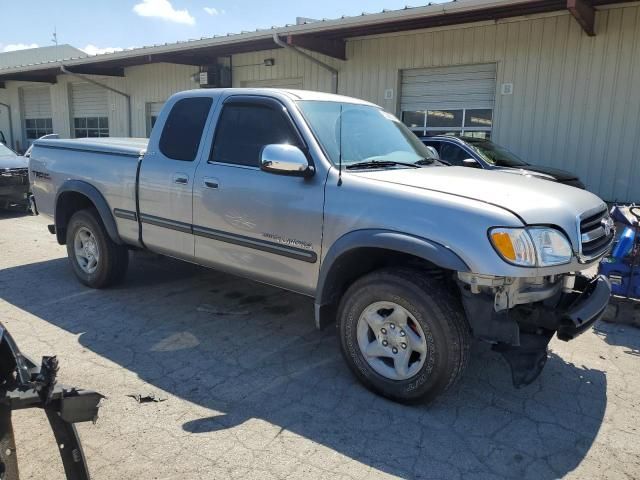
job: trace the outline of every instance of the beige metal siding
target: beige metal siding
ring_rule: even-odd
[[[293,78],[277,79],[267,80],[245,81],[242,82],[242,87],[247,88],[276,88],[299,89],[303,89],[303,79],[299,77],[297,78]]]
[[[146,137],[148,124],[147,103],[163,103],[174,93],[199,87],[198,83],[191,77],[198,73],[198,67],[163,63],[126,68],[126,90],[132,97],[132,136],[137,137]]]
[[[266,81],[297,78],[302,78],[302,89],[331,92],[331,74],[314,63],[288,50],[278,49],[265,51],[246,53],[233,56],[232,78],[234,87],[243,87],[247,82]],[[307,52],[313,56],[337,68],[341,68],[345,63],[338,60],[311,52]],[[274,66],[264,66],[264,60],[268,58],[274,58]]]

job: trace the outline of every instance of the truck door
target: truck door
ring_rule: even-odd
[[[199,262],[303,293],[313,293],[318,276],[321,240],[324,191],[324,176],[316,174],[310,178],[284,176],[260,170],[260,157],[263,146],[271,144],[294,144],[307,153],[306,145],[285,106],[274,98],[240,95],[227,98],[221,109],[208,159],[200,163],[196,173],[194,192],[194,220],[195,254]]]
[[[188,260],[193,260],[194,252],[194,239],[191,226],[193,221],[193,193],[194,179],[197,163],[204,150],[202,138],[213,101],[211,97],[198,96],[177,99],[168,114],[157,123],[149,143],[150,149],[142,161],[139,179],[139,206],[143,242],[149,249],[164,254]]]

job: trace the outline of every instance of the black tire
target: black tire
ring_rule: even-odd
[[[109,236],[96,210],[92,209],[85,209],[74,213],[67,226],[66,239],[66,244],[68,256],[72,269],[81,283],[92,288],[100,289],[112,286],[122,281],[128,268],[129,254],[126,246],[116,244]],[[88,273],[81,267],[76,257],[74,244],[76,233],[82,228],[89,230],[94,236],[99,253],[99,259],[98,264],[94,272]]]
[[[347,363],[356,376],[368,389],[389,399],[403,403],[429,402],[449,389],[459,380],[468,362],[470,342],[470,332],[460,300],[452,291],[450,286],[412,269],[385,269],[373,272],[357,280],[342,297],[338,311],[338,326],[341,351]],[[408,379],[398,380],[388,378],[375,371],[364,357],[357,340],[357,323],[364,310],[374,303],[380,301],[396,303],[409,312],[422,329],[427,346],[424,363],[420,369]]]

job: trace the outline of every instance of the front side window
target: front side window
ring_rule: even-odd
[[[196,157],[206,122],[212,103],[212,97],[193,97],[179,100],[174,104],[165,122],[159,143],[159,148],[162,154],[171,159],[183,161],[193,161]]]
[[[243,103],[225,105],[219,119],[214,142],[209,161],[213,162],[255,167],[259,167],[261,151],[265,145],[274,144],[287,144],[301,147],[299,137],[290,121],[282,110],[279,111],[267,105]]]
[[[459,166],[464,166],[464,160],[471,158],[471,155],[462,148],[456,145],[449,143],[443,143],[443,144],[440,150],[440,158],[448,162],[452,165]]]
[[[39,138],[45,135],[53,133],[52,124],[52,118],[39,118],[37,119],[25,119],[25,128],[26,138],[29,140],[34,140]]]
[[[88,138],[109,137],[109,122],[107,117],[83,117],[79,118],[74,118],[74,138]]]
[[[364,162],[391,162],[412,163],[432,159],[432,155],[414,134],[394,116],[377,107],[347,103],[319,101],[299,101],[298,104],[303,114],[331,161],[336,165],[341,161],[344,166]]]

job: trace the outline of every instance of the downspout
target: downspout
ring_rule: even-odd
[[[126,93],[111,87],[107,85],[92,79],[82,74],[72,72],[67,70],[64,65],[61,65],[60,68],[63,73],[79,78],[89,83],[93,84],[110,91],[122,96],[126,98],[127,104],[128,127],[127,129],[129,137],[132,137],[132,111],[131,96]]]
[[[15,148],[15,146],[13,142],[14,140],[13,130],[12,117],[12,113],[11,106],[8,104],[1,102],[0,101],[0,106],[2,106],[6,108],[8,112],[9,122],[9,128],[10,144],[9,144],[11,148]]]
[[[293,52],[298,55],[303,57],[312,62],[316,64],[322,68],[330,72],[332,77],[332,89],[333,93],[338,93],[338,70],[330,65],[326,63],[319,60],[300,49],[292,45],[290,45],[280,39],[277,33],[273,33],[273,39],[274,43],[280,47],[287,49]]]

